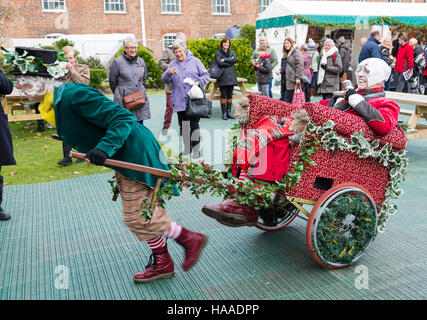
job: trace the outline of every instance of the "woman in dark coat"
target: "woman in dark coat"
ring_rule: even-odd
[[[234,65],[237,61],[236,55],[231,49],[231,42],[228,37],[224,37],[220,43],[220,48],[215,55],[215,59],[218,66],[223,69],[221,76],[217,80],[217,85],[220,89],[221,94],[220,101],[222,113],[222,119],[225,120],[231,119],[235,119],[235,117],[231,115],[231,111],[233,90],[234,86],[237,85],[237,78],[235,69]]]
[[[8,123],[8,117],[5,113],[0,102],[0,172],[1,172],[1,166],[12,165],[16,164],[13,154],[13,147],[11,135],[10,130]],[[13,89],[13,85],[12,81],[5,76],[0,69],[0,95],[6,94],[10,94]],[[3,210],[1,206],[3,193],[3,176],[0,175],[0,220],[6,220],[10,219],[10,215]]]

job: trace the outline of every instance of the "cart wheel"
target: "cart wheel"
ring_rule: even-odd
[[[347,267],[357,261],[367,249],[375,237],[377,225],[377,209],[370,193],[364,188],[356,184],[342,184],[330,189],[319,198],[312,210],[307,226],[306,238],[309,251],[313,258],[322,266],[335,269]]]
[[[299,212],[299,209],[297,208],[286,199],[282,200],[275,200],[273,205],[269,208],[264,209],[260,211],[259,218],[256,227],[264,231],[275,231],[283,229],[287,226],[295,219]]]

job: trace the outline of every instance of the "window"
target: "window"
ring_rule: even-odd
[[[269,5],[271,1],[272,0],[259,0],[259,13],[262,13]]]
[[[162,0],[161,3],[161,9],[162,13],[181,13],[181,9],[180,0]]]
[[[60,12],[66,11],[66,7],[65,0],[42,0],[42,5],[43,11],[47,11]]]
[[[212,14],[230,14],[230,9],[229,0],[212,0]]]
[[[170,45],[176,40],[176,34],[172,33],[168,34],[165,34],[163,37],[163,48],[165,49]]]
[[[388,0],[388,2],[402,2],[399,0]]]
[[[124,13],[126,12],[125,8],[126,8],[125,4],[125,0],[104,0],[104,6],[105,12],[110,13]]]

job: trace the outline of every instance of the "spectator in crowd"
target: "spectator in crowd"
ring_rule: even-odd
[[[90,81],[90,71],[87,65],[77,63],[76,51],[73,47],[69,46],[65,46],[61,49],[64,51],[64,57],[68,59],[68,64],[67,62],[66,68],[68,72],[62,81],[65,83],[67,82],[72,83],[82,83],[88,85]],[[63,159],[58,162],[59,165],[67,166],[72,164],[73,162],[69,154],[72,149],[67,143],[63,141],[62,143],[63,153]],[[76,159],[76,164],[84,161],[80,159]]]
[[[8,117],[5,113],[2,106],[0,100],[0,174],[2,166],[17,165],[13,155],[13,146],[11,134],[10,129],[8,123]],[[10,94],[13,90],[13,84],[11,80],[4,75],[0,66],[0,95],[5,95]],[[4,176],[0,175],[0,220],[8,220],[11,218],[10,214],[5,211],[1,206],[3,198],[3,177]]]
[[[334,44],[332,39],[325,40],[324,49],[321,54],[320,59],[320,64],[318,76],[318,84],[319,88],[318,91],[322,96],[324,100],[329,99],[333,96],[333,92],[339,90],[339,76],[342,71],[342,60],[337,48]]]
[[[165,112],[163,125],[162,132],[163,135],[166,135],[171,123],[173,114],[173,107],[170,98],[172,90],[171,84],[165,84],[166,102],[166,108]],[[175,56],[172,50],[172,44],[170,44],[162,53],[161,57],[159,61],[159,67],[162,71],[166,71],[170,63],[175,60]],[[185,33],[179,32],[176,34],[176,38],[186,42],[186,37]]]
[[[258,91],[264,96],[269,97],[269,92],[268,92],[270,80],[272,76],[272,61],[271,54],[267,53],[266,47],[260,46],[257,50],[259,58],[254,65],[255,70],[256,74],[256,80],[258,87]]]
[[[394,59],[391,53],[392,49],[392,42],[390,38],[387,38],[383,40],[380,46],[380,48],[383,58],[384,61],[391,67],[394,61]],[[390,88],[391,75],[388,80],[385,83],[385,89],[383,90],[388,91]]]
[[[424,69],[423,74],[423,81],[424,91],[424,95],[427,95],[427,43],[424,48],[424,55],[426,66]]]
[[[310,96],[314,96],[315,94],[317,82],[318,73],[320,57],[319,59],[319,53],[317,49],[316,50],[316,45],[314,41],[310,38],[308,44],[308,51],[310,52],[311,56],[311,68],[313,76],[312,75],[312,80],[310,86]]]
[[[114,100],[117,104],[124,105],[123,100],[124,97],[137,91],[142,91],[146,99],[146,104],[138,109],[131,110],[135,117],[137,122],[143,124],[144,120],[152,118],[151,117],[149,102],[148,96],[145,89],[145,85],[147,78],[147,68],[144,60],[137,55],[138,51],[138,44],[136,40],[132,38],[128,38],[123,41],[124,50],[122,54],[113,61],[109,71],[109,84],[111,89],[114,94]]]
[[[363,47],[367,41],[368,39],[366,37],[362,37],[360,40],[360,46]]]
[[[142,242],[147,242],[151,255],[145,270],[134,274],[133,278],[136,283],[145,283],[164,278],[172,278],[174,274],[174,263],[169,254],[165,238],[171,238],[179,244],[185,250],[185,257],[181,267],[187,272],[198,260],[207,242],[207,237],[200,233],[189,230],[172,220],[167,212],[154,203],[152,218],[148,221],[143,215],[150,206],[157,180],[156,176],[150,174],[104,164],[108,158],[120,161],[128,162],[168,171],[169,166],[159,144],[150,130],[145,126],[137,121],[133,113],[117,104],[97,90],[83,84],[77,83],[54,84],[54,90],[49,94],[44,84],[37,92],[33,88],[33,84],[40,79],[33,77],[22,76],[17,79],[16,88],[21,90],[26,96],[30,94],[45,95],[44,108],[41,113],[44,117],[49,116],[61,138],[78,151],[85,153],[85,159],[87,163],[111,167],[115,172],[115,178],[122,202],[123,220],[130,231]]]
[[[217,85],[220,89],[220,102],[222,113],[222,119],[225,120],[231,119],[235,119],[235,117],[231,115],[232,100],[234,86],[237,85],[237,79],[236,72],[234,64],[238,61],[235,53],[231,49],[231,41],[228,37],[224,37],[220,43],[220,47],[217,52],[215,56],[215,60],[218,66],[223,69],[221,76],[217,80]]]
[[[379,47],[380,41],[382,36],[380,31],[377,30],[372,32],[370,37],[363,46],[359,56],[359,63],[364,60],[368,58],[372,58],[373,57],[382,59],[382,55]]]
[[[301,83],[301,78],[304,72],[304,59],[303,55],[299,49],[295,47],[295,43],[293,39],[288,37],[284,40],[283,47],[283,56],[287,58],[285,78],[286,89],[284,102],[292,103],[295,87]]]
[[[162,74],[162,80],[166,83],[172,84],[171,100],[174,112],[177,112],[183,138],[184,145],[184,149],[181,154],[186,155],[192,153],[193,158],[200,158],[200,137],[199,122],[200,118],[188,118],[185,113],[187,102],[189,98],[187,94],[192,87],[189,83],[183,83],[184,79],[189,78],[194,81],[193,85],[199,85],[204,86],[209,82],[210,78],[209,74],[201,61],[197,58],[188,50],[185,42],[178,39],[172,44],[172,49],[175,56],[175,60],[171,62],[166,72]]]
[[[307,45],[305,44],[304,44],[300,46],[300,50],[303,56],[304,63],[303,66],[303,76],[301,79],[301,83],[303,91],[304,91],[306,102],[310,102],[310,92],[309,87],[311,83],[312,78],[311,61],[311,55],[308,51]]]
[[[392,41],[392,48],[393,46],[391,53],[394,58],[397,58],[397,56],[399,49],[400,45],[399,42],[399,38],[404,35],[403,33],[399,33],[397,38],[396,39]]]
[[[259,40],[259,47],[263,47],[266,48],[266,53],[271,55],[272,65],[272,69],[273,69],[277,66],[278,62],[277,54],[275,50],[269,46],[269,44],[266,37],[262,36]],[[251,58],[251,62],[254,67],[259,58],[258,50],[254,50],[254,51]],[[272,76],[270,79],[268,93],[269,91],[269,97],[273,99],[272,90]]]
[[[413,70],[414,64],[414,51],[413,47],[409,43],[407,38],[404,34],[399,37],[399,43],[400,47],[397,56],[395,64],[395,72],[397,79],[396,92],[402,92],[408,85],[408,92],[410,91],[409,86],[408,80],[406,80],[404,76],[404,71],[409,73]]]
[[[338,50],[342,60],[342,68],[343,68],[342,72],[342,76],[340,77],[341,89],[341,90],[345,90],[342,84],[348,77],[348,73],[350,65],[351,59],[351,51],[348,45],[346,43],[345,45],[345,40],[344,36],[341,36],[337,41]]]
[[[421,92],[421,86],[423,83],[423,73],[426,65],[425,62],[424,51],[422,47],[418,44],[418,40],[416,38],[412,38],[408,40],[410,44],[414,50],[414,70],[413,75],[410,80],[411,93],[419,93],[423,94],[425,92]]]

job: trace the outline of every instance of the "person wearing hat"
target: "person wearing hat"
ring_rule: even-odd
[[[351,51],[348,45],[346,43],[345,45],[345,40],[344,36],[342,36],[338,38],[337,43],[338,48],[340,56],[341,56],[342,64],[342,70],[340,79],[341,89],[344,90],[343,84],[342,84],[348,77],[348,73],[350,65],[351,57]]]
[[[15,165],[16,163],[13,154],[13,147],[11,134],[10,129],[8,123],[8,117],[5,113],[2,106],[0,101],[0,174],[2,166]],[[10,94],[13,89],[13,84],[11,80],[5,76],[0,67],[0,95],[6,94]],[[10,214],[3,210],[1,206],[3,198],[3,177],[4,176],[0,175],[0,220],[8,220],[11,218]]]
[[[136,119],[133,113],[104,95],[100,91],[80,83],[65,83],[47,78],[22,76],[17,79],[16,88],[22,91],[25,96],[43,96],[43,100],[40,105],[40,111],[43,117],[56,128],[60,138],[73,148],[86,154],[86,162],[103,166],[107,158],[138,164],[164,170],[169,170],[168,161],[159,144],[150,130]],[[143,210],[149,206],[149,200],[153,195],[157,177],[150,174],[118,167],[111,167],[115,172],[115,177],[123,206],[123,219],[127,227],[135,234],[139,241],[146,242],[152,252],[149,262],[144,271],[136,273],[133,278],[135,282],[149,282],[163,278],[170,278],[174,276],[174,263],[169,254],[164,237],[173,239],[184,248],[185,257],[181,267],[187,272],[198,260],[207,241],[207,237],[203,234],[186,229],[171,219],[166,211],[156,205],[152,217],[148,222],[143,216]]]
[[[322,100],[318,103],[335,108],[339,110],[349,112],[357,115],[363,118],[374,133],[379,136],[387,135],[396,126],[400,110],[400,108],[395,101],[385,98],[384,85],[391,73],[391,69],[387,63],[382,59],[376,58],[368,58],[359,63],[356,70],[357,90],[352,88],[348,89],[344,95],[336,96],[327,100]]]

